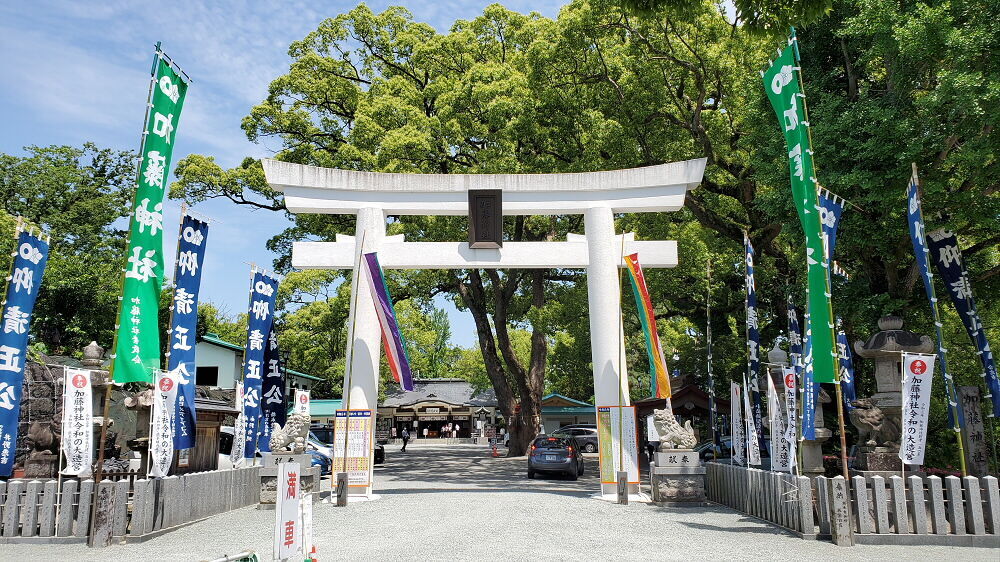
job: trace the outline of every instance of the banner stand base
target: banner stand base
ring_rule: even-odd
[[[634,492],[630,491],[628,498],[629,502],[648,503],[653,503],[650,497],[640,492]],[[617,493],[604,494],[600,493],[597,493],[590,496],[593,499],[606,501],[610,503],[617,503],[618,501]]]

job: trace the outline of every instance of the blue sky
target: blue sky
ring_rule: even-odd
[[[239,127],[249,108],[264,98],[270,81],[288,70],[287,45],[314,30],[323,19],[351,10],[355,2],[262,2],[216,1],[129,2],[108,0],[100,2],[48,1],[0,3],[0,152],[20,154],[25,145],[80,145],[86,141],[121,150],[138,150],[153,44],[162,40],[164,50],[193,78],[175,141],[174,163],[189,153],[211,154],[224,167],[235,166],[244,156],[264,157],[280,147],[274,140],[252,145]],[[265,241],[290,223],[277,213],[249,210],[221,200],[202,203],[193,209],[212,218],[201,296],[232,315],[246,307],[248,261],[269,266],[275,256],[265,249]],[[456,19],[473,19],[490,1],[434,1],[367,2],[377,12],[392,4],[405,6],[420,20],[445,33]],[[450,312],[454,343],[465,346],[475,345],[475,330],[470,316],[441,301]],[[518,12],[536,11],[555,18],[562,1],[505,0],[502,4]],[[180,203],[168,200],[163,224],[177,225]],[[165,252],[172,262],[176,241],[168,235]]]

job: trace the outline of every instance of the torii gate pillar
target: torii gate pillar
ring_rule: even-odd
[[[615,404],[630,405],[627,372],[624,357],[624,342],[621,321],[621,298],[618,280],[618,269],[622,261],[620,236],[616,236],[612,210],[607,207],[595,207],[587,210],[584,216],[585,233],[587,238],[589,263],[587,267],[588,300],[595,399],[596,405],[608,405]],[[617,241],[620,247],[614,247]]]

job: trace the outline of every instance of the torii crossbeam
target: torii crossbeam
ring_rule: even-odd
[[[356,237],[338,235],[335,242],[298,242],[293,245],[292,266],[299,268],[352,269],[360,252],[378,252],[382,267],[399,269],[554,268],[586,268],[596,405],[618,405],[621,389],[628,404],[627,375],[619,350],[623,344],[617,268],[622,266],[622,235],[615,233],[614,213],[673,212],[683,207],[686,192],[701,183],[707,159],[700,159],[625,170],[556,174],[398,174],[350,171],[299,165],[264,158],[262,162],[269,185],[284,194],[286,208],[292,213],[357,214]],[[585,235],[570,234],[564,242],[505,242],[500,249],[473,249],[465,242],[405,242],[402,236],[386,236],[386,215],[467,215],[469,189],[501,189],[504,215],[584,215]],[[352,409],[377,409],[377,389],[381,333],[365,276],[354,276],[351,293],[357,295],[357,311],[352,300],[353,333],[349,333],[346,359],[353,373],[349,391]],[[624,235],[625,253],[638,252],[644,267],[672,267],[678,264],[676,241],[636,241],[631,233]],[[615,484],[603,484],[604,494],[615,494]],[[371,496],[371,486],[350,493]]]

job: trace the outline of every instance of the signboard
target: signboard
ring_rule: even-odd
[[[638,453],[638,436],[636,424],[635,406],[597,406],[597,420],[600,450],[599,458],[602,484],[617,484],[616,473],[620,471],[627,471],[629,484],[639,484]]]
[[[375,433],[377,441],[382,442],[386,441],[391,437],[392,419],[393,418],[385,416],[376,417],[376,428]]]
[[[153,391],[154,395],[151,434],[151,460],[150,475],[156,477],[167,477],[173,459],[174,445],[173,417],[176,409],[177,383],[174,372],[168,371],[157,371],[156,386]]]
[[[332,473],[348,472],[348,487],[368,487],[370,483],[374,414],[373,410],[337,410],[335,418]],[[346,471],[345,468],[345,437],[346,439]]]
[[[647,441],[657,443],[660,441],[660,437],[655,427],[654,420],[655,416],[651,414],[646,417],[647,433]]]
[[[906,464],[918,465],[923,463],[924,458],[930,399],[935,355],[912,354],[904,353],[902,365],[903,373],[903,389],[902,393],[903,409],[901,424],[902,430],[902,441],[898,456]]]
[[[93,455],[93,428],[91,371],[66,368],[63,401],[63,410],[62,443],[67,465],[61,474],[85,477],[90,475]]]
[[[294,398],[294,413],[306,415],[310,415],[310,400],[311,402],[310,390],[295,389]]]
[[[962,430],[965,446],[966,464],[970,475],[980,477],[987,476],[989,467],[988,444],[982,413],[981,388],[974,386],[960,386],[957,390],[966,419],[966,424]]]
[[[274,538],[274,559],[279,560],[289,559],[300,555],[301,549],[302,533],[300,519],[301,485],[299,463],[291,462],[279,464],[279,478],[278,483]]]

